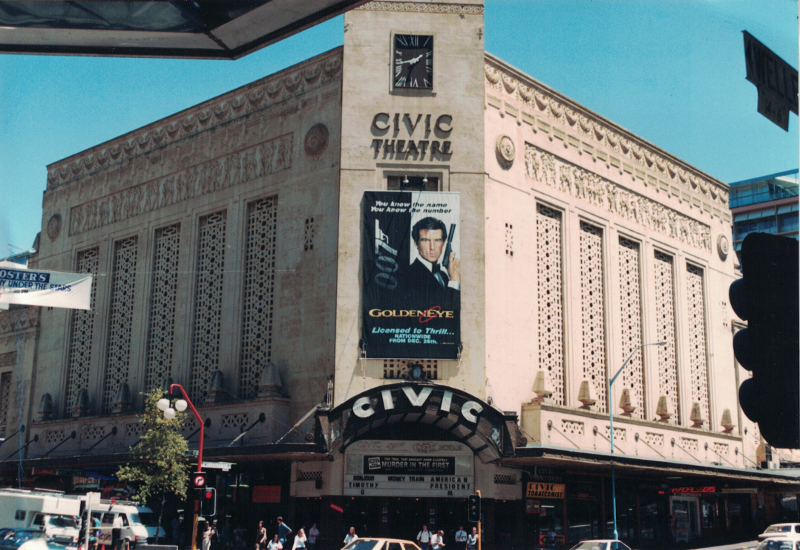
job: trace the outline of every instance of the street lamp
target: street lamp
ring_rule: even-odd
[[[609,407],[610,433],[611,463],[612,495],[613,522],[614,528],[614,539],[618,539],[616,504],[615,485],[615,471],[613,459],[614,449],[613,409],[614,411],[613,383],[622,372],[632,358],[641,348],[653,345],[660,346],[664,346],[668,343],[665,341],[661,341],[653,343],[642,344],[634,349],[613,377],[609,381],[608,385]]]
[[[183,388],[180,384],[171,384],[169,390],[170,395],[174,394],[175,390],[179,390],[183,397],[175,402],[174,408],[171,407],[171,400],[165,397],[161,399],[156,403],[159,410],[163,411],[165,418],[169,420],[175,419],[176,411],[183,412],[190,407],[199,424],[199,436],[198,461],[197,472],[202,472],[202,463],[204,436],[204,423],[202,419]],[[195,499],[195,505],[193,521],[192,546],[192,550],[197,550],[197,543],[196,545],[199,501]]]

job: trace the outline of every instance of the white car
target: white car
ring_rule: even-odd
[[[800,540],[800,523],[782,523],[780,524],[774,524],[769,526],[763,533],[758,535],[758,540],[762,541],[768,538],[774,539],[779,538],[794,540]]]
[[[569,550],[631,550],[630,547],[618,540],[608,539],[598,539],[596,540],[581,541]]]
[[[765,539],[758,544],[756,550],[800,550],[800,538],[796,539],[795,538],[783,538],[769,538]]]

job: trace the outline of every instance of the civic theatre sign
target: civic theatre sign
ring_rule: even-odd
[[[449,158],[452,153],[450,137],[453,129],[453,117],[448,114],[437,115],[414,113],[391,113],[381,112],[374,115],[371,125],[371,132],[376,139],[372,140],[371,146],[376,156],[382,153],[384,158],[390,157],[395,159],[418,160]]]
[[[405,496],[410,497],[429,496],[463,498],[474,492],[473,451],[465,445],[455,442],[407,441],[363,440],[350,445],[345,454],[345,471],[343,492],[345,496]]]

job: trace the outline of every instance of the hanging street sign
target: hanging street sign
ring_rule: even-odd
[[[758,90],[758,112],[788,132],[789,110],[798,115],[798,71],[747,32],[743,30],[746,67],[746,79],[755,85]]]

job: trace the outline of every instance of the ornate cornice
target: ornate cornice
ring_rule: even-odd
[[[25,330],[39,326],[40,307],[26,307],[24,308],[14,309],[0,312],[0,334],[11,332],[17,330]]]
[[[428,13],[462,14],[467,15],[480,15],[484,13],[484,6],[482,5],[415,2],[372,1],[356,8],[356,10],[373,11],[407,12]]]
[[[717,211],[728,210],[728,185],[700,171],[652,144],[595,113],[490,55],[486,53],[485,70],[485,81],[487,88],[495,91],[500,98],[493,98],[498,101],[512,99],[524,109],[522,120],[537,128],[536,123],[525,118],[532,115],[540,119],[545,126],[555,124],[570,133],[570,137],[588,141],[595,147],[602,147],[618,157],[625,163],[630,163],[632,176],[653,185],[663,182],[669,192],[669,186],[682,190],[684,200],[695,196],[694,205],[700,207],[703,200],[709,207],[712,203]],[[491,92],[487,90],[489,102],[492,103]],[[615,165],[622,172],[625,166]]]
[[[242,151],[213,160],[152,181],[131,187],[105,197],[75,206],[70,210],[69,233],[74,235],[127,219],[228,187],[251,181],[257,178],[291,168],[293,145],[293,134],[287,134]]]
[[[531,144],[525,143],[525,166],[526,176],[534,181],[548,186],[590,203],[661,234],[675,239],[706,252],[711,252],[711,234],[710,227],[646,197],[632,192],[624,187],[605,179],[594,173],[572,164]]]
[[[95,173],[171,143],[241,118],[324,85],[337,78],[341,78],[342,49],[337,49],[227,93],[135,131],[48,166],[48,190]]]

